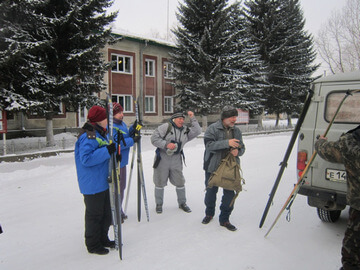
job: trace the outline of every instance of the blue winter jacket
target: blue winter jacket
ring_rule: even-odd
[[[102,192],[108,189],[109,187],[107,180],[109,172],[109,163],[110,155],[106,147],[108,144],[108,140],[104,133],[102,136],[98,130],[94,129],[94,130],[86,132],[80,135],[75,145],[75,160],[80,192],[85,195],[89,195]],[[93,126],[87,123],[83,126]]]
[[[124,144],[122,140],[120,141],[121,151],[121,156],[122,156],[120,164],[120,168],[121,168],[125,167],[128,163],[130,149],[134,144],[133,138],[129,136],[129,131],[125,123],[122,120],[120,123],[116,123],[114,118],[114,141],[117,145],[118,143],[118,131],[119,129],[124,138],[126,146]],[[129,128],[132,129],[132,128],[133,127]]]

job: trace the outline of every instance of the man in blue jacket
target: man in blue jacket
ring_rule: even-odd
[[[120,157],[120,173],[119,177],[120,181],[120,188],[121,198],[123,201],[124,195],[124,191],[126,187],[126,169],[127,171],[126,165],[128,164],[130,148],[134,145],[134,142],[137,142],[140,138],[140,136],[134,136],[135,134],[133,131],[133,126],[130,127],[130,132],[127,126],[123,121],[124,116],[123,111],[123,107],[119,103],[113,102],[113,116],[114,136],[114,140],[118,146],[120,143]],[[122,222],[128,218],[123,211],[121,212]]]
[[[79,188],[84,197],[85,209],[85,242],[88,252],[101,255],[109,253],[109,251],[106,247],[115,248],[115,242],[108,239],[108,232],[112,219],[110,204],[109,187],[107,180],[109,172],[109,161],[111,154],[116,151],[116,147],[114,143],[110,144],[106,136],[107,120],[106,110],[99,106],[93,106],[88,113],[88,121],[82,128],[75,146],[75,159]]]

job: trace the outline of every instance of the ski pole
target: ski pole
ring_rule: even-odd
[[[281,215],[284,211],[286,209],[290,210],[290,208],[293,202],[294,201],[300,187],[304,182],[304,177],[317,154],[318,153],[315,149],[305,168],[303,172],[300,176],[297,182],[289,196],[272,224],[268,230],[264,237],[267,237],[279,219]],[[336,111],[327,128],[324,134],[323,133],[323,137],[326,137],[327,133],[328,133],[336,117],[347,97],[355,93],[360,91],[360,88],[359,90],[347,91],[345,95],[338,106]]]
[[[122,260],[122,241],[121,218],[121,195],[120,190],[119,171],[116,169],[118,168],[116,160],[116,153],[112,153],[110,158],[109,167],[109,177],[108,175],[110,201],[113,223],[115,243],[115,246],[119,253],[120,260]],[[108,124],[109,140],[109,144],[113,143],[114,138],[113,137],[113,109],[112,102],[110,94],[107,93],[106,104]]]
[[[263,213],[260,223],[259,228],[262,228],[271,205],[282,176],[285,169],[294,144],[296,140],[301,127],[307,113],[308,109],[310,105],[313,94],[313,90],[309,90],[301,113],[296,125],[286,152],[283,160],[280,164],[281,166],[274,184],[272,189],[269,195],[269,198]]]
[[[132,159],[130,169],[128,183],[127,187],[127,191],[125,203],[124,211],[126,214],[127,210],[128,203],[130,190],[132,176],[134,165],[134,161],[136,153],[136,144],[134,144],[133,149]]]

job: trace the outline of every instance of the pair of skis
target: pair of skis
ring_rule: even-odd
[[[115,247],[119,252],[120,261],[122,259],[122,235],[121,220],[122,222],[121,213],[121,201],[122,201],[120,189],[120,181],[119,177],[120,173],[120,167],[116,158],[116,152],[111,155],[109,165],[109,174],[108,178],[109,186],[110,200],[112,216],[114,232]],[[109,143],[114,143],[113,124],[113,108],[111,96],[107,93],[106,104],[107,115],[108,121],[108,125]],[[120,143],[117,150],[120,155]]]
[[[141,138],[133,147],[133,151],[131,164],[128,183],[127,190],[124,212],[126,213],[128,204],[130,187],[131,185],[132,174],[134,169],[135,157],[137,155],[137,216],[139,223],[141,220],[141,195],[142,195],[144,203],[145,210],[147,218],[147,221],[149,221],[149,211],[144,179],[141,150]],[[142,125],[142,121],[141,116],[139,110],[139,105],[138,99],[135,103],[136,120],[137,124],[136,128],[136,132],[135,136],[141,136],[140,132]]]
[[[287,150],[284,160],[281,165],[280,171],[276,180],[273,188],[269,196],[270,196],[262,217],[259,228],[261,228],[265,220],[266,216],[268,212],[274,196],[282,174],[287,163],[288,158],[290,154],[291,150],[303,121],[306,114],[311,101],[312,94],[310,92],[305,102],[303,110],[300,116],[292,137],[291,141]],[[305,168],[294,187],[280,211],[272,224],[265,235],[267,237],[277,222],[284,211],[290,209],[300,188],[304,183],[304,178],[310,166],[315,158],[317,154],[316,150],[315,150],[309,160]],[[345,95],[339,104],[337,109],[326,130],[322,137],[326,137],[334,121],[347,97],[360,90],[354,90],[352,91],[347,91]]]

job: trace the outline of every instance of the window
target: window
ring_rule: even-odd
[[[127,73],[131,74],[132,72],[132,58],[131,56],[119,55],[112,54],[111,57],[112,67],[112,71],[114,72]]]
[[[173,64],[169,62],[164,62],[164,78],[171,79],[173,78]]]
[[[337,123],[360,123],[360,117],[358,113],[354,108],[360,108],[360,93],[354,93],[351,98],[346,99],[339,112],[334,122]],[[326,102],[325,117],[326,121],[330,122],[332,119],[338,107],[346,92],[333,92],[329,94],[326,98]]]
[[[154,77],[155,75],[155,61],[153,60],[146,59],[145,62],[145,76],[147,76]]]
[[[167,113],[173,113],[173,97],[169,96],[165,96],[164,99],[164,112]]]
[[[146,96],[145,99],[145,112],[147,113],[151,113],[155,112],[155,97],[153,96]]]
[[[131,95],[112,95],[112,101],[115,102],[119,103],[123,108],[124,109],[124,113],[129,113],[133,112],[133,108],[132,103],[133,105],[133,100]]]

